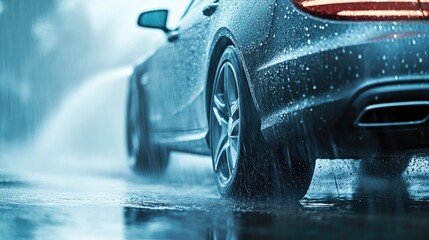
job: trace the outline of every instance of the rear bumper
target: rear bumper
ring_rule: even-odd
[[[429,80],[416,80],[400,83],[396,81],[368,86],[358,91],[350,98],[344,98],[333,102],[329,102],[294,111],[290,109],[284,109],[284,114],[280,118],[284,119],[262,129],[263,134],[268,142],[279,145],[303,147],[317,158],[360,158],[377,154],[416,153],[429,153],[429,122],[427,117],[420,118],[421,114],[416,114],[422,121],[412,121],[407,124],[388,123],[380,126],[359,126],[358,121],[367,107],[376,104],[405,102],[410,103],[429,102]]]
[[[376,40],[358,45],[354,45],[307,55],[270,65],[259,72],[259,77],[270,76],[271,88],[265,88],[265,93],[255,91],[266,100],[258,101],[262,118],[261,129],[266,140],[274,144],[290,146],[294,145],[314,154],[314,157],[341,158],[348,157],[357,158],[369,155],[414,152],[429,152],[429,121],[423,121],[416,124],[406,124],[379,126],[358,126],[359,119],[366,108],[376,104],[406,102],[429,102],[429,37],[420,35],[420,38],[408,37],[385,41]],[[268,73],[278,73],[274,77]]]
[[[412,80],[405,82],[393,81],[389,83],[378,84],[365,87],[356,93],[345,107],[343,114],[339,117],[335,128],[330,130],[333,134],[333,142],[340,151],[342,155],[346,154],[351,155],[371,155],[377,153],[408,152],[424,152],[429,146],[429,109],[424,105],[419,104],[429,102],[429,80]],[[376,109],[380,114],[373,114],[367,111],[368,106],[381,106],[381,108]],[[368,117],[364,123],[362,120],[365,115],[371,115],[374,117]],[[383,106],[387,106],[389,110],[387,112]],[[416,108],[413,106],[425,106]]]

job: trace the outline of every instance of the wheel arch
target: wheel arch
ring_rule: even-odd
[[[212,42],[208,57],[208,62],[206,74],[206,79],[205,96],[206,118],[208,122],[210,119],[210,114],[211,94],[212,94],[215,75],[216,70],[222,55],[228,46],[232,46],[236,48],[238,55],[238,57],[242,65],[247,83],[249,87],[251,98],[257,109],[258,109],[257,104],[252,87],[251,75],[248,68],[249,67],[246,63],[246,58],[242,51],[247,49],[245,43],[241,43],[236,40],[231,32],[226,28],[221,28],[215,35],[214,39]],[[205,139],[209,145],[209,131]],[[256,117],[260,123],[260,117],[258,112],[258,116],[254,116]]]

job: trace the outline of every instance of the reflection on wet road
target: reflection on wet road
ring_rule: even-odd
[[[4,239],[205,239],[249,239],[260,238],[269,239],[302,238],[311,239],[322,236],[338,239],[350,238],[354,239],[377,238],[390,239],[394,238],[415,237],[424,238],[429,226],[427,219],[429,212],[429,182],[426,176],[429,160],[420,158],[413,161],[402,178],[390,180],[366,179],[359,178],[359,160],[318,160],[315,177],[307,195],[300,203],[295,204],[287,203],[277,200],[262,203],[248,202],[237,202],[220,197],[212,179],[210,162],[209,158],[179,154],[173,154],[172,161],[165,177],[158,179],[146,179],[133,174],[118,160],[95,161],[91,166],[92,169],[81,168],[82,159],[76,159],[77,164],[69,164],[67,168],[55,167],[55,163],[50,164],[52,168],[46,169],[44,164],[38,169],[33,166],[27,170],[21,166],[19,171],[14,170],[13,166],[4,167],[0,174],[0,236]]]

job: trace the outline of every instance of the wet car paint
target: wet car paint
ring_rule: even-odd
[[[416,83],[414,87],[417,91],[429,78],[428,58],[429,30],[427,21],[339,21],[314,17],[300,10],[289,0],[256,2],[236,1],[220,2],[216,11],[207,18],[201,13],[208,1],[201,1],[185,15],[178,29],[183,38],[172,42],[167,42],[152,56],[136,67],[132,80],[143,82],[141,90],[148,94],[150,114],[155,141],[176,150],[207,154],[204,135],[208,133],[208,106],[216,61],[227,45],[234,45],[240,53],[252,97],[258,113],[254,121],[261,120],[261,129],[265,139],[274,147],[295,148],[289,144],[298,142],[305,158],[358,158],[372,156],[376,154],[404,154],[410,152],[426,152],[428,147],[428,121],[418,128],[413,135],[392,134],[388,128],[375,131],[357,128],[354,124],[361,110],[354,101],[363,91],[386,84],[399,89],[399,84]],[[375,100],[368,104],[390,101],[374,95]],[[406,138],[411,146],[405,147],[400,137]],[[351,134],[350,138],[344,139],[345,131]],[[397,101],[411,101],[409,96]],[[164,94],[168,94],[169,99],[165,99]],[[418,127],[412,126],[404,130]]]

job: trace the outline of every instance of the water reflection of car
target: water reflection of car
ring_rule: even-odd
[[[425,229],[427,225],[415,224],[409,222],[424,222],[425,215],[421,213],[421,209],[429,207],[429,202],[419,200],[410,196],[407,184],[403,178],[389,179],[382,179],[360,178],[350,196],[332,200],[327,192],[321,194],[328,194],[320,199],[307,199],[302,201],[302,205],[290,205],[286,207],[281,204],[268,204],[264,202],[254,203],[250,208],[248,203],[232,206],[226,203],[227,201],[206,202],[199,205],[187,203],[183,206],[165,206],[161,203],[163,210],[155,209],[158,205],[155,201],[148,205],[143,203],[134,207],[131,205],[123,208],[124,234],[126,239],[174,239],[178,236],[182,239],[235,240],[246,239],[312,239],[316,236],[332,236],[332,229],[339,229],[335,233],[335,237],[339,239],[361,239],[364,231],[366,236],[380,235],[380,227],[395,225],[395,231],[387,231],[382,233],[390,239],[403,238],[411,234],[418,236]],[[363,214],[372,214],[371,218],[358,218]],[[329,221],[320,221],[320,214],[322,210],[324,219],[329,219]],[[368,227],[356,228],[356,222]],[[184,207],[187,211],[179,210]],[[397,217],[385,217],[393,215]]]
[[[316,158],[360,158],[368,160],[361,162],[366,174],[380,176],[399,176],[407,166],[410,153],[427,152],[429,144],[429,21],[429,4],[419,1],[364,1],[281,0],[253,1],[194,0],[175,29],[167,29],[166,24],[168,10],[147,11],[139,16],[139,26],[162,29],[166,34],[165,43],[150,57],[136,67],[130,81],[127,115],[127,140],[131,166],[137,171],[148,174],[160,173],[167,167],[169,151],[177,150],[211,155],[218,189],[225,196],[269,196],[274,195],[299,199],[305,194],[311,181]]]

